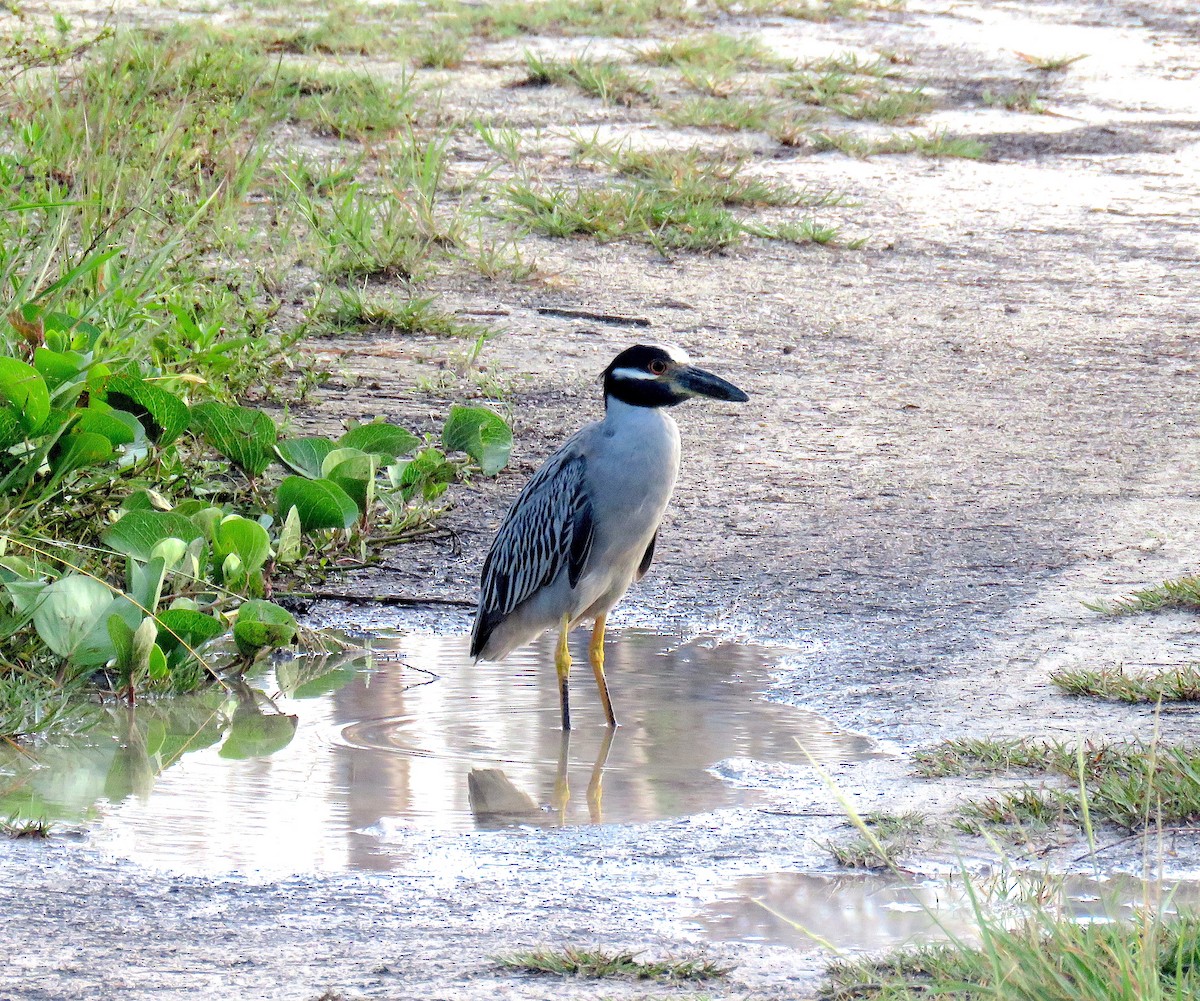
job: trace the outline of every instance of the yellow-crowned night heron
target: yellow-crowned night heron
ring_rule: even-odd
[[[479,605],[472,635],[471,655],[477,659],[498,660],[553,626],[560,629],[556,656],[563,730],[570,730],[568,679],[571,663],[567,637],[572,626],[584,619],[595,619],[589,654],[609,726],[617,726],[603,671],[605,618],[633,582],[645,575],[652,561],[658,531],[678,474],[680,451],[678,428],[665,409],[696,395],[743,403],[749,397],[729,382],[693,366],[680,350],[639,344],[620,353],[604,371],[605,416],[576,433],[533,475],[506,515],[483,565]]]

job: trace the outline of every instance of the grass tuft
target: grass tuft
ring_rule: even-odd
[[[1017,56],[1024,62],[1028,64],[1028,69],[1043,72],[1061,72],[1083,59],[1087,58],[1087,54],[1051,56],[1039,56],[1018,52]]]
[[[725,976],[731,968],[722,966],[711,960],[696,958],[655,961],[642,961],[637,958],[638,953],[567,947],[560,950],[541,949],[495,957],[495,962],[504,969],[524,972],[572,976],[588,979],[617,978],[638,980],[703,981]]]
[[[1121,615],[1177,608],[1200,608],[1200,577],[1186,576],[1175,579],[1170,579],[1148,588],[1134,591],[1130,596],[1109,601],[1084,602],[1085,607],[1090,610],[1110,615]]]
[[[928,777],[961,774],[994,773],[1022,769],[1078,783],[1083,787],[1070,794],[1026,788],[994,800],[968,804],[963,815],[983,819],[998,817],[996,824],[1045,819],[1049,810],[1082,822],[1082,814],[1067,808],[1065,797],[1079,805],[1085,796],[1090,814],[1129,831],[1143,830],[1153,824],[1176,825],[1200,822],[1200,750],[1187,745],[1146,745],[1134,743],[1091,744],[1074,747],[1063,744],[1016,740],[957,739],[916,754],[918,773]]]
[[[1058,908],[1043,904],[1028,918],[1016,924],[978,913],[981,937],[978,946],[959,939],[949,944],[901,950],[881,960],[853,960],[834,964],[828,971],[829,983],[823,996],[838,1001],[1045,1001],[1183,1001],[1200,993],[1200,919],[1192,915],[1163,921],[1145,913],[1132,920],[1109,923],[1079,923],[1062,916]]]
[[[894,869],[903,854],[912,848],[917,836],[925,827],[926,819],[923,814],[911,811],[899,814],[873,813],[865,815],[862,819],[874,835],[873,839],[861,836],[845,844],[825,843],[838,865],[850,868],[879,869]]]
[[[775,69],[786,68],[791,64],[768,49],[758,37],[746,35],[737,36],[713,32],[661,42],[636,54],[638,61],[651,65],[720,73],[741,69]]]
[[[663,116],[670,124],[681,127],[711,128],[732,131],[765,131],[782,110],[777,103],[763,98],[743,99],[705,95],[685,99],[663,110]]]
[[[547,85],[572,86],[608,105],[621,105],[626,107],[654,103],[654,95],[647,81],[632,74],[622,65],[611,60],[593,60],[576,57],[562,61],[542,57],[527,50],[524,56],[528,72],[523,84],[529,86],[543,86]]]
[[[1007,110],[1035,114],[1045,114],[1049,110],[1036,90],[1022,87],[1014,91],[1004,92],[985,90],[982,95],[983,102],[990,106],[1003,108]]]
[[[29,819],[11,818],[0,823],[0,835],[15,840],[23,839],[34,840],[43,840],[51,838],[52,826],[46,819]]]
[[[1092,697],[1130,703],[1144,703],[1200,701],[1200,665],[1192,665],[1153,673],[1131,674],[1120,668],[1094,670],[1070,669],[1054,672],[1050,677],[1051,682],[1068,694]]]
[[[857,158],[864,158],[875,155],[914,154],[931,158],[956,158],[979,159],[986,155],[988,150],[986,145],[976,140],[951,136],[942,130],[926,134],[915,133],[897,134],[881,140],[870,139],[857,133],[841,130],[808,132],[806,138],[816,151],[835,150]]]

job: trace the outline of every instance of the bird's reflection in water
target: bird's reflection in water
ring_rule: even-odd
[[[712,769],[721,761],[734,761],[733,769],[809,767],[807,750],[820,760],[849,760],[881,753],[866,737],[840,730],[821,716],[765,699],[774,651],[752,645],[688,641],[627,629],[610,645],[609,678],[625,707],[621,726],[610,732],[587,676],[571,679],[582,697],[576,702],[577,727],[565,735],[558,718],[554,671],[546,670],[547,638],[517,652],[502,665],[470,663],[461,638],[401,637],[394,642],[404,667],[373,676],[369,685],[348,684],[334,696],[341,716],[354,721],[342,727],[337,752],[354,771],[352,814],[357,828],[385,831],[411,823],[441,828],[639,822],[756,801],[752,783],[733,785]],[[433,683],[411,685],[414,668],[437,673]]]
[[[543,809],[532,795],[518,787],[503,770],[498,768],[472,769],[467,776],[468,800],[477,825],[484,828],[495,828],[524,823],[554,821],[560,824],[568,823],[568,810],[571,800],[570,777],[572,731],[562,731],[550,810]],[[605,728],[591,770],[586,792],[586,799],[589,822],[598,824],[603,822],[603,787],[604,769],[619,730]]]

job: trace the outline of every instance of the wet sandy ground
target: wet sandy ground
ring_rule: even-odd
[[[907,14],[862,22],[767,26],[830,52],[852,45],[912,51],[947,99],[931,122],[987,138],[995,152],[987,162],[782,155],[765,167],[782,178],[844,187],[858,202],[845,225],[872,240],[859,252],[763,245],[727,256],[659,259],[649,249],[530,239],[527,248],[556,281],[531,287],[462,282],[445,292],[461,310],[504,309],[505,335],[486,346],[486,359],[513,380],[518,452],[512,472],[459,500],[448,521],[459,540],[406,547],[357,586],[391,592],[470,596],[486,539],[525,475],[567,433],[601,409],[594,377],[617,349],[643,336],[675,341],[755,395],[744,409],[691,406],[679,412],[686,463],[653,573],[624,607],[622,621],[758,637],[792,647],[774,694],[902,750],[961,733],[1148,737],[1156,724],[1149,710],[1074,702],[1056,694],[1046,677],[1060,665],[1163,665],[1195,661],[1194,617],[1101,621],[1079,602],[1194,570],[1197,550],[1197,277],[1200,168],[1197,16],[1188,3],[911,3]],[[440,835],[413,830],[411,870],[267,884],[166,875],[60,844],[5,844],[0,852],[0,913],[7,915],[0,998],[315,998],[328,988],[348,998],[627,997],[687,995],[689,989],[547,981],[495,973],[488,955],[533,944],[604,944],[680,954],[706,940],[679,916],[742,878],[831,867],[819,841],[837,833],[838,802],[817,775],[793,770],[751,776],[772,791],[774,809],[731,809],[650,824]],[[446,353],[436,342],[395,346],[361,338],[335,347],[343,366],[368,378],[328,392],[304,418],[314,423],[374,412],[419,423],[449,403],[415,388],[412,362]],[[739,965],[727,982],[701,988],[708,997],[805,997],[822,962],[816,954],[765,945],[723,942],[706,948]],[[962,787],[913,780],[901,756],[832,767],[833,777],[861,808],[943,807]],[[984,86],[1024,79],[1012,50],[1091,54],[1051,90],[1059,117],[1032,117],[973,106]],[[584,308],[649,318],[649,332],[546,318],[539,306]],[[1185,709],[1156,722],[1168,737],[1196,736],[1196,714]],[[1195,845],[1178,844],[1169,865],[1195,867]],[[591,101],[563,97],[560,108],[597,114]],[[1063,865],[1080,851],[1068,843],[1049,856]],[[450,615],[441,624],[465,630],[467,618]],[[1136,861],[1112,851],[1113,867]]]

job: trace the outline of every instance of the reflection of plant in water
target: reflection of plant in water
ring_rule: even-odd
[[[0,817],[7,817],[7,827],[23,833],[30,825],[44,826],[55,821],[79,822],[94,816],[100,803],[117,804],[129,798],[148,796],[160,774],[187,754],[220,745],[219,756],[231,759],[263,758],[288,746],[296,733],[298,717],[281,712],[264,693],[239,679],[228,691],[214,688],[168,701],[146,702],[134,707],[113,703],[88,712],[86,728],[73,739],[30,750],[13,746],[0,750]],[[282,692],[300,698],[335,690],[353,678],[360,654],[298,659],[280,666],[276,679]]]

